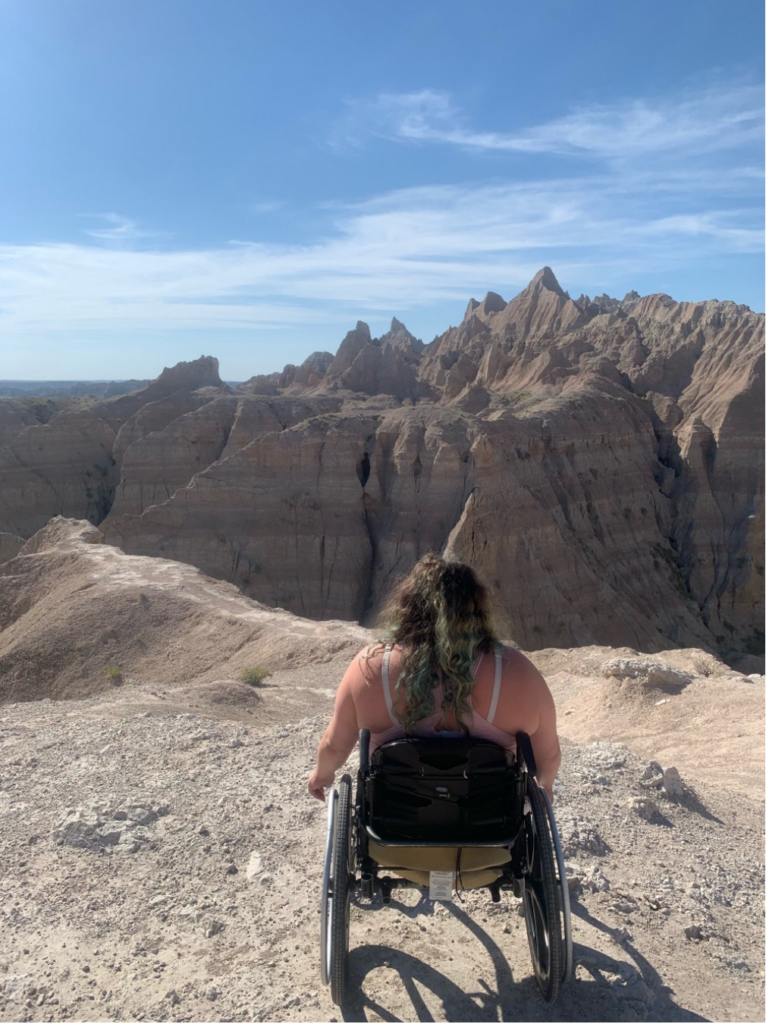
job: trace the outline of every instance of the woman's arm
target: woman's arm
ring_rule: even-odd
[[[337,691],[333,717],[321,739],[318,747],[316,767],[309,776],[308,787],[310,794],[317,799],[324,800],[324,789],[332,786],[336,772],[345,762],[353,750],[358,738],[359,729],[353,695],[353,690],[361,675],[358,655],[346,671]]]
[[[503,656],[504,672],[495,724],[508,733],[513,734],[521,729],[529,734],[537,767],[537,781],[553,798],[553,783],[559,769],[561,757],[556,725],[556,712],[553,698],[543,676],[523,653],[513,648],[506,648]]]
[[[542,675],[530,664],[533,675],[532,679],[539,715],[537,729],[530,735],[537,768],[537,781],[547,792],[551,800],[553,800],[553,784],[561,764],[561,752],[557,733],[555,704],[549,689]]]

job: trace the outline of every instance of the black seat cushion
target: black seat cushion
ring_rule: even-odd
[[[513,754],[493,743],[468,736],[456,738],[408,738],[385,743],[373,753],[365,782],[367,821],[373,832],[385,842],[420,842],[424,844],[457,845],[468,843],[507,843],[516,833],[522,816],[523,788]]]

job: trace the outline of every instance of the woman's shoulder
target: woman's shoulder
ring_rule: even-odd
[[[506,672],[519,682],[526,682],[532,685],[537,684],[544,679],[541,674],[530,659],[520,650],[510,645],[504,644],[498,644],[498,649],[501,654],[503,664],[504,676]]]
[[[544,678],[529,658],[521,651],[511,645],[504,645],[502,649],[502,661],[503,665],[502,680],[495,723],[500,728],[512,734],[520,730],[533,735],[539,727],[540,716],[544,709],[551,705],[551,695]]]
[[[391,724],[383,687],[384,673],[383,669],[386,644],[380,641],[375,641],[361,649],[354,658],[347,674],[349,693],[354,703],[360,728],[369,728],[375,732],[383,730]],[[390,671],[391,685],[398,676],[399,665],[392,660]]]
[[[361,648],[351,663],[357,667],[364,681],[368,683],[374,683],[380,679],[382,665],[386,648],[385,641],[377,640]]]
[[[356,656],[359,659],[366,662],[382,661],[387,646],[384,640],[375,640],[361,649]]]

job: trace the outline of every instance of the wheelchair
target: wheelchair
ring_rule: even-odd
[[[321,977],[336,1004],[342,1006],[348,983],[349,928],[352,897],[390,904],[393,889],[420,888],[433,898],[451,898],[453,890],[486,888],[493,902],[499,902],[504,891],[522,899],[533,972],[543,998],[552,1004],[572,972],[571,916],[563,855],[550,799],[534,778],[536,770],[531,741],[525,733],[516,734],[516,753],[476,737],[395,739],[382,745],[370,755],[370,732],[360,731],[360,763],[355,794],[350,774],[344,774],[327,796],[327,827],[321,905]]]

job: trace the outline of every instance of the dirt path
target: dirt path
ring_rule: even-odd
[[[188,690],[143,687],[77,702],[10,705],[0,709],[2,764],[0,858],[5,868],[0,884],[0,1020],[490,1020],[656,1021],[763,1020],[761,809],[745,797],[697,786],[697,800],[663,804],[657,822],[647,822],[631,810],[631,800],[645,795],[647,762],[610,742],[567,747],[555,804],[573,880],[576,976],[552,1009],[536,993],[518,901],[508,897],[496,906],[481,892],[449,905],[434,905],[410,892],[390,907],[357,905],[352,909],[351,997],[341,1013],[318,982],[318,914],[324,811],[303,788],[340,666],[329,663],[308,680],[304,671],[279,673],[259,694],[231,682]]]

